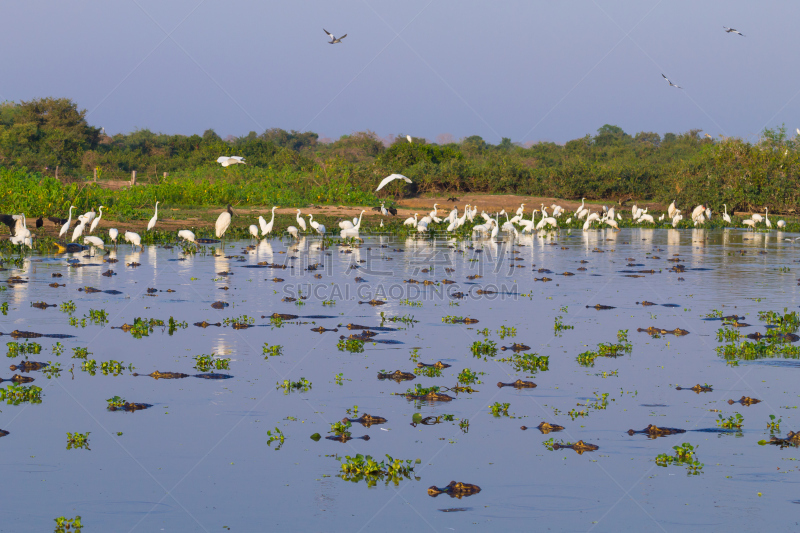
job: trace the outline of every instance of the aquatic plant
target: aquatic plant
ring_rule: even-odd
[[[277,427],[275,427],[274,430],[268,430],[267,433],[268,437],[267,442],[268,447],[274,441],[278,441],[278,444],[275,449],[276,451],[281,448],[285,440],[285,436],[281,430]]]
[[[381,324],[386,321],[393,322],[399,322],[403,323],[407,325],[412,325],[420,321],[414,319],[413,315],[386,316],[382,310],[380,313],[381,320]]]
[[[108,408],[115,408],[122,407],[127,403],[126,400],[119,396],[113,396],[113,397],[106,400],[108,404]]]
[[[552,437],[542,442],[543,446],[550,451],[554,451],[556,449],[555,446],[557,444],[560,446],[564,447],[572,445],[572,443],[561,440],[560,439],[557,443],[553,437]]]
[[[41,403],[41,396],[42,388],[35,386],[28,386],[11,383],[7,388],[0,388],[0,401],[6,401],[7,404],[18,405],[24,402],[28,402],[36,404]]]
[[[88,348],[84,347],[76,347],[74,348],[73,349],[73,354],[72,358],[75,358],[86,359],[87,357],[91,352],[88,351]]]
[[[780,430],[780,425],[782,421],[782,419],[776,419],[775,415],[770,414],[769,416],[770,420],[767,424],[767,428],[771,432]]]
[[[486,336],[484,337],[487,337],[490,335],[490,331],[489,328],[484,328],[480,330],[477,330],[476,333],[479,334]]]
[[[348,434],[349,436],[349,431],[353,424],[346,418],[341,421],[338,421],[332,424],[330,431],[337,435],[341,435]]]
[[[42,368],[42,373],[48,378],[46,379],[56,378],[60,377],[61,368],[59,362],[48,361],[48,365],[43,369]]]
[[[695,447],[689,443],[683,443],[680,445],[673,446],[674,455],[668,455],[664,453],[658,455],[655,459],[656,464],[662,467],[666,467],[670,465],[685,465],[687,468],[687,475],[696,475],[700,474],[704,464],[698,461],[695,454]]]
[[[759,311],[758,313],[759,319],[770,325],[778,325],[780,333],[795,333],[800,325],[800,316],[796,311],[788,312],[788,308],[784,308],[784,315],[774,311]]]
[[[459,423],[459,427],[463,433],[468,434],[470,422],[469,424],[469,419],[462,419]]]
[[[506,337],[515,337],[517,332],[515,327],[510,327],[502,326],[497,332],[498,336],[502,339]]]
[[[120,375],[126,369],[124,362],[113,360],[101,362],[100,367],[102,374],[106,375],[110,374],[114,376]],[[128,371],[132,372],[135,368],[131,363],[127,367]]]
[[[178,329],[184,329],[188,328],[188,323],[185,321],[179,322],[175,320],[171,315],[168,322],[168,334],[171,336]]]
[[[321,302],[323,306],[335,306],[336,304],[336,300],[324,300]]]
[[[16,357],[22,354],[39,354],[41,351],[41,345],[35,342],[27,341],[23,343],[11,342],[6,343],[7,347],[7,357],[11,358]]]
[[[71,531],[74,533],[81,533],[83,525],[82,520],[80,515],[77,515],[73,518],[67,518],[63,516],[54,519],[56,526],[54,533],[64,533]]]
[[[262,350],[265,359],[268,359],[269,357],[273,357],[282,355],[282,351],[283,347],[280,345],[276,345],[270,346],[269,343],[264,343]]]
[[[334,382],[339,385],[343,385],[343,381],[346,379],[348,381],[352,381],[349,379],[347,379],[343,377],[343,373],[339,373],[334,375]]]
[[[718,418],[716,421],[717,426],[722,428],[729,429],[738,429],[742,427],[744,418],[740,413],[735,413],[726,419],[722,414],[718,414]]]
[[[401,479],[409,479],[414,469],[412,460],[405,460],[395,459],[387,454],[388,461],[377,462],[369,455],[358,454],[353,457],[347,456],[343,458],[337,457],[341,464],[342,475],[340,477],[345,480],[355,482],[366,480],[369,487],[375,486],[378,480],[386,479],[387,486],[390,481],[397,485]],[[416,463],[421,462],[417,458]]]
[[[715,309],[705,315],[706,318],[722,318],[724,313],[720,310]]]
[[[225,369],[229,369],[230,358],[217,357],[213,352],[211,355],[199,355],[192,357],[195,361],[194,367],[201,372],[205,372],[212,369],[222,370]]]
[[[406,390],[405,394],[412,396],[424,396],[430,393],[436,393],[440,390],[439,386],[424,387],[420,384],[415,384],[414,388],[410,388]]]
[[[447,315],[449,316],[445,316],[441,319],[443,323],[452,324],[460,323],[464,322],[465,318],[466,317],[460,316],[453,316]]]
[[[514,369],[519,372],[533,373],[539,371],[545,371],[549,370],[549,356],[540,356],[535,353],[524,353],[520,354],[514,354],[509,357],[497,359],[500,362],[505,362],[511,364]]]
[[[442,373],[442,369],[435,366],[425,366],[420,368],[420,367],[413,369],[413,374],[420,375],[433,378],[434,377],[441,377]]]
[[[304,392],[306,392],[312,387],[312,383],[302,376],[299,381],[295,381],[285,380],[276,382],[276,389],[283,389],[285,394],[287,394],[292,391],[297,390]]]
[[[104,310],[98,310],[90,309],[88,318],[93,324],[104,326],[108,321],[108,313]]]
[[[502,403],[496,402],[489,406],[490,413],[495,417],[505,416],[509,416],[508,409],[511,403]]]
[[[71,314],[72,313],[76,310],[76,306],[72,300],[67,301],[60,304],[59,309],[63,312]]]
[[[8,314],[9,306],[8,302],[2,302],[4,303],[0,304],[0,312],[5,316]]]
[[[73,433],[67,432],[68,440],[67,445],[67,449],[84,449],[89,450],[88,444],[89,443],[88,439],[90,432],[82,433]]]
[[[464,368],[458,375],[457,378],[458,382],[466,385],[477,384],[481,384],[481,380],[477,377],[484,374],[484,372],[475,372],[468,368]]]
[[[575,328],[571,325],[565,325],[562,320],[563,316],[556,316],[554,324],[554,334],[557,336],[561,336],[561,332],[565,330],[570,330]]]
[[[337,349],[340,351],[346,351],[352,353],[362,353],[364,350],[364,343],[366,342],[360,339],[347,338],[345,339],[340,339],[337,344]]]
[[[64,347],[60,342],[57,342],[51,347],[51,351],[54,355],[59,356],[63,353]]]
[[[278,315],[274,315],[270,317],[270,323],[274,328],[278,328],[282,327],[284,322],[282,318]]]
[[[478,357],[492,357],[497,354],[497,350],[496,343],[489,340],[483,341],[474,341],[470,349],[473,356]]]
[[[413,348],[410,352],[410,360],[416,363],[418,360],[420,354],[419,353],[419,349],[417,348]]]
[[[628,344],[628,331],[626,328],[625,330],[620,329],[617,333],[617,337],[618,343],[623,344]]]
[[[96,375],[97,366],[97,362],[95,359],[92,359],[81,362],[81,370],[87,372],[92,376]]]

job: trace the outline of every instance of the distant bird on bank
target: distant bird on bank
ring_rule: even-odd
[[[399,174],[392,174],[382,180],[376,190],[376,192],[380,190],[392,181],[399,179],[401,179],[410,184],[413,183],[411,179],[403,175]]]
[[[730,28],[723,26],[724,29],[726,33],[734,33],[744,37],[744,34],[743,34],[735,29],[734,28]]]
[[[223,167],[227,167],[231,165],[240,164],[246,164],[243,157],[239,156],[230,156],[232,157],[224,156],[220,156],[217,160]]]
[[[673,84],[662,72],[662,77],[668,82],[669,86],[679,88],[677,89],[681,89],[683,88],[675,84]]]
[[[341,37],[337,39],[335,36],[323,28],[323,31],[329,36],[331,40],[328,44],[334,44],[341,43],[342,39],[343,39],[348,35],[346,34],[345,34]]]

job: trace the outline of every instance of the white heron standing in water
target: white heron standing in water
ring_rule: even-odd
[[[101,205],[99,208],[99,215],[93,220],[92,221],[89,230],[90,235],[96,228],[98,226],[103,214],[102,210],[103,210],[104,206]]]
[[[156,224],[158,217],[158,207],[159,201],[157,201],[155,205],[155,211],[154,215],[149,221],[147,227],[147,231],[149,231],[153,230]]]
[[[62,227],[59,233],[59,237],[63,237],[67,232],[71,224],[71,216],[72,210],[76,208],[75,206],[71,206],[69,210],[69,215],[67,221]]]
[[[230,204],[228,204],[227,209],[220,214],[215,224],[215,234],[217,238],[222,238],[225,233],[230,226],[232,217],[234,213],[233,212]]]

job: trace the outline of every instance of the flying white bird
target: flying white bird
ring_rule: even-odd
[[[239,156],[234,156],[230,157],[226,156],[220,156],[217,160],[223,167],[227,167],[231,165],[240,164],[246,164],[243,157]]]
[[[729,28],[724,26],[723,27],[726,33],[733,33],[737,34],[741,36],[743,36],[745,35],[733,28]]]
[[[410,184],[412,181],[411,179],[403,175],[399,174],[392,174],[382,180],[376,190],[376,192],[380,190],[389,183],[394,180],[401,179]]]
[[[328,44],[334,44],[341,43],[342,39],[343,39],[348,35],[346,34],[345,34],[341,37],[337,39],[335,36],[323,28],[323,31],[329,36],[331,40]]]
[[[672,83],[667,77],[662,74],[662,76],[669,84],[669,86],[675,87],[679,89],[682,89],[682,87]]]

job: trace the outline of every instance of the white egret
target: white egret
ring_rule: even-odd
[[[665,76],[664,76],[662,72],[662,77],[668,82],[669,86],[674,87],[680,89],[682,89],[683,88],[673,83]]]
[[[71,216],[72,210],[76,208],[75,206],[71,206],[69,210],[69,215],[67,221],[62,227],[59,233],[59,237],[61,237],[65,235],[69,228],[71,224]]]
[[[115,245],[117,244],[117,240],[119,233],[117,229],[115,228],[110,228],[108,233],[111,240]]]
[[[668,206],[668,210],[667,213],[670,218],[672,218],[675,216],[676,206],[675,204],[676,200],[673,200],[671,204]]]
[[[492,228],[490,236],[491,241],[492,240],[496,240],[496,238],[499,232],[498,222],[496,219],[492,219]]]
[[[297,208],[296,220],[299,227],[302,231],[306,231],[307,228],[305,220],[301,216],[301,210]]]
[[[143,247],[141,244],[141,238],[139,234],[127,230],[124,234],[124,239],[133,246],[139,246],[143,251]]]
[[[415,213],[414,217],[410,217],[406,219],[403,223],[403,225],[408,226],[416,227],[417,225],[417,219],[418,215],[419,214]]]
[[[638,223],[642,223],[647,222],[652,224],[656,223],[652,215],[647,214],[643,214],[637,221]]]
[[[78,217],[79,223],[75,228],[72,235],[71,242],[75,242],[78,237],[82,235],[83,231],[84,231],[87,220],[83,214]]]
[[[681,214],[676,214],[672,219],[672,225],[674,229],[683,218]]]
[[[608,217],[608,216],[602,221],[606,224],[616,230],[619,231],[619,227],[617,222],[615,221],[613,217]],[[663,219],[663,214],[662,217]]]
[[[742,221],[742,224],[749,227],[754,228],[756,223],[756,221],[751,218],[752,219],[746,219]]]
[[[354,237],[359,239],[359,232],[362,218],[365,211],[366,210],[362,210],[356,224],[351,227],[347,229],[343,229],[340,233],[341,238]]]
[[[179,238],[181,238],[189,242],[197,244],[196,243],[196,238],[194,233],[190,230],[179,230],[177,234]]]
[[[95,218],[96,214],[96,213],[93,207],[91,210],[87,212],[83,215],[86,220],[86,224],[90,222]]]
[[[411,136],[407,134],[406,137],[406,138],[408,142],[413,144],[413,140]]]
[[[722,204],[724,205],[724,212],[723,217],[722,217],[725,222],[729,224],[731,223],[731,219],[729,215],[727,213],[727,208],[726,204]]]
[[[764,208],[766,209],[765,220],[766,227],[771,229],[772,225],[771,222],[768,217],[768,208]]]
[[[225,156],[220,156],[217,160],[223,167],[227,167],[231,165],[240,164],[246,164],[243,157],[239,156],[231,156],[233,157]]]
[[[516,210],[516,215],[522,217],[524,213],[524,208],[525,204],[523,202],[520,207]]]
[[[259,237],[259,227],[254,224],[253,224],[249,226],[249,232],[257,241]]]
[[[227,209],[220,214],[215,224],[215,234],[217,238],[221,238],[225,233],[229,227],[231,223],[231,219],[233,215],[233,212],[230,204],[228,204]]]
[[[380,190],[389,183],[394,180],[401,179],[410,184],[412,181],[411,179],[403,175],[399,174],[392,174],[382,180],[376,190],[376,192]]]
[[[777,227],[782,229],[783,228],[787,225],[786,224],[785,220],[782,219],[777,222]]]
[[[259,223],[261,228],[261,232],[262,236],[265,236],[271,232],[273,228],[275,215],[275,210],[277,206],[272,207],[272,217],[269,223],[266,223],[262,216],[259,217]]]
[[[759,223],[763,221],[763,217],[759,214],[757,213],[755,213],[751,215],[751,220],[756,223]]]
[[[90,235],[96,228],[98,226],[103,214],[102,210],[103,210],[104,206],[101,205],[99,208],[99,215],[93,220],[92,221],[89,230]]]
[[[438,204],[436,202],[433,207],[433,209],[430,213],[431,220],[432,219],[437,219],[437,214],[438,212],[437,208]]]
[[[84,244],[93,246],[102,250],[104,250],[104,244],[103,240],[96,236],[84,236],[83,238]]]
[[[380,211],[383,216],[387,216],[388,215],[388,211],[385,207],[385,202],[382,202],[380,207]]]
[[[588,230],[591,225],[593,221],[598,221],[600,217],[598,213],[593,213],[589,212],[587,216],[583,226],[584,231]],[[537,229],[539,229],[538,227],[537,225]]]
[[[151,231],[155,227],[157,220],[158,207],[159,201],[157,201],[155,205],[155,211],[154,215],[149,221],[147,227],[147,231]]]
[[[286,231],[296,239],[299,239],[298,233],[298,229],[294,226],[288,226],[286,230]]]
[[[709,220],[711,220],[712,212],[713,211],[709,208],[711,207],[707,207],[705,211],[705,217]]]

